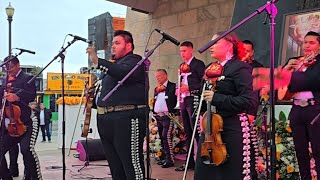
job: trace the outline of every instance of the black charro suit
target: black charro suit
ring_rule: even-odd
[[[243,113],[247,113],[258,105],[258,101],[257,96],[254,96],[254,92],[252,86],[252,80],[253,78],[251,74],[252,71],[250,65],[237,59],[232,59],[225,63],[222,77],[225,78],[217,82],[217,86],[212,101],[212,105],[216,107],[217,112],[223,119],[223,132],[221,132],[222,137],[222,141],[226,144],[227,152],[229,156],[227,160],[224,164],[217,166],[209,166],[204,164],[201,159],[201,144],[204,140],[204,134],[201,134],[199,141],[198,151],[196,163],[195,180],[206,180],[210,179],[221,180],[238,180],[243,179],[243,145],[243,136],[241,123],[238,114]]]
[[[199,93],[201,89],[202,84],[201,83],[204,73],[205,68],[205,64],[200,60],[193,58],[190,63],[190,70],[191,74],[187,77],[189,89],[191,95],[184,98],[182,104],[180,101],[180,113],[183,120],[184,129],[186,137],[186,141],[187,149],[189,150],[192,135],[194,126],[195,124],[195,117],[191,117],[195,109],[194,108],[194,104],[195,96],[199,96]],[[192,150],[189,160],[189,166],[193,168],[195,163],[194,162],[194,158],[193,147]],[[198,143],[199,136],[198,133],[196,133],[195,138]],[[184,170],[184,168],[179,168],[175,170]]]
[[[315,105],[310,105],[303,107],[293,104],[289,117],[290,121],[290,126],[292,130],[292,134],[295,146],[296,153],[298,161],[300,174],[302,180],[307,180],[311,179],[310,168],[310,157],[308,148],[309,146],[309,142],[311,143],[312,151],[312,155],[315,160],[317,174],[320,175],[320,143],[319,139],[320,135],[320,118],[314,119],[320,112],[320,78],[319,74],[320,70],[320,55],[317,55],[315,64],[308,67],[305,72],[299,72],[297,71],[293,72],[291,80],[288,89],[291,92],[311,91],[314,97]],[[314,125],[309,124],[315,119]]]
[[[38,125],[38,121],[35,114],[31,114],[31,110],[28,105],[30,102],[34,101],[36,94],[36,87],[34,81],[30,84],[26,83],[31,79],[32,76],[28,75],[22,71],[20,71],[12,83],[13,91],[20,99],[19,101],[12,103],[19,106],[21,110],[21,114],[20,118],[24,123],[27,127],[27,131],[23,135],[19,137],[12,137],[8,135],[6,129],[3,133],[3,128],[1,134],[5,136],[3,136],[2,148],[0,148],[2,161],[1,160],[0,174],[3,179],[12,179],[11,175],[8,170],[6,161],[4,157],[4,154],[13,147],[17,147],[16,144],[20,143],[21,152],[23,155],[24,163],[26,171],[25,172],[25,177],[38,180],[38,179],[42,179],[39,161],[36,153],[34,148],[36,140],[38,133],[39,126]],[[1,91],[1,98],[3,94],[3,91]],[[10,158],[11,162],[13,160]]]
[[[175,109],[174,109],[176,105],[177,101],[177,96],[175,95],[176,85],[176,84],[169,81],[168,81],[165,92],[165,96],[167,96],[167,98],[165,99],[168,110],[170,113],[174,113],[175,111]],[[156,98],[158,94],[156,91],[156,87],[154,91],[154,97],[156,101]],[[155,100],[154,102],[153,106],[154,108],[155,103]],[[153,108],[153,111],[154,113],[154,109]]]
[[[96,96],[98,113],[97,116],[97,125],[102,144],[103,144],[105,154],[109,164],[113,180],[132,179],[144,179],[143,140],[145,136],[145,115],[146,109],[137,107],[139,104],[139,107],[146,105],[145,96],[145,65],[143,64],[137,68],[135,72],[105,101],[102,100],[105,95],[113,89],[117,85],[118,81],[122,80],[135,65],[141,60],[141,56],[129,52],[129,53],[114,62],[101,59],[98,60],[98,68],[104,70],[108,69],[105,74],[101,76],[101,90]],[[136,109],[107,112],[99,111],[112,108],[110,109],[115,109],[114,106],[119,106],[136,105]]]
[[[257,172],[255,169],[255,151],[253,143],[256,143],[254,139],[256,138],[251,138],[251,157],[250,155],[251,161],[251,169],[250,169],[252,177],[251,175],[251,179],[253,180],[257,180],[258,179]],[[253,59],[251,63],[249,63],[252,68],[252,69],[262,67],[264,66],[258,61]],[[246,113],[253,116],[257,116],[258,106],[254,109],[252,109]],[[259,103],[259,104],[263,103],[267,103],[266,102],[262,101],[259,94],[259,91],[254,91],[256,97],[258,97]]]
[[[162,146],[165,153],[165,165],[163,165],[163,167],[168,166],[168,167],[173,165],[174,161],[172,145],[172,133],[173,123],[169,117],[168,117],[167,113],[174,113],[174,109],[176,105],[177,101],[177,98],[175,94],[176,86],[176,84],[169,81],[167,81],[167,83],[166,88],[164,92],[163,91],[164,95],[160,96],[159,95],[161,92],[159,93],[155,90],[158,88],[155,88],[154,93],[154,102],[153,107],[155,107],[156,101],[161,98],[164,98],[167,106],[168,112],[155,112],[155,108],[154,110],[153,108],[154,116],[157,120],[158,131],[161,138]]]
[[[188,79],[189,91],[193,91],[200,90],[202,88],[201,85],[201,81],[203,77],[205,68],[205,64],[201,60],[197,59],[195,57],[191,60],[190,65],[190,70],[192,74],[189,75],[187,79]]]

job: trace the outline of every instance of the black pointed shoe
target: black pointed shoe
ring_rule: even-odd
[[[176,168],[175,171],[184,171],[186,166],[185,165],[184,163],[182,166]],[[194,165],[188,165],[188,170],[193,170],[194,169]]]
[[[167,161],[163,160],[161,160],[157,162],[157,165],[162,165]]]
[[[174,163],[172,162],[166,162],[162,165],[160,166],[163,168],[167,168],[175,166],[174,165]]]

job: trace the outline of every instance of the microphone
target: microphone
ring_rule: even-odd
[[[181,45],[180,44],[180,42],[171,36],[162,31],[158,29],[155,29],[157,32],[163,35],[163,38],[170,41],[177,46]]]
[[[73,39],[80,40],[87,43],[91,45],[92,43],[92,41],[86,39],[76,35],[71,34],[67,34],[73,37],[75,38]]]
[[[22,52],[26,52],[31,54],[35,54],[35,52],[30,50],[19,48],[12,48],[15,49],[20,50]]]

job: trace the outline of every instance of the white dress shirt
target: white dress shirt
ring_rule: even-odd
[[[165,100],[168,98],[165,94],[165,91],[159,93],[158,94],[155,98],[154,112],[155,111],[157,113],[164,113],[168,112],[168,108]],[[168,81],[167,81],[163,84],[166,88],[167,87]]]
[[[40,110],[40,125],[45,125],[45,119],[44,110]]]
[[[301,91],[303,92],[299,92],[295,93],[294,98],[295,99],[306,100],[314,98],[314,96],[312,92],[310,91]],[[305,68],[301,71],[304,72],[308,69],[306,68]]]

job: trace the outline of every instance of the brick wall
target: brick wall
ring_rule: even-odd
[[[148,15],[133,11],[128,8],[125,25],[125,29],[133,33],[135,48],[136,46],[135,53],[143,55],[147,41],[152,30],[156,28],[160,29],[175,38],[181,42],[187,40],[192,41],[195,49],[194,55],[198,58],[202,60],[207,64],[212,61],[208,51],[200,54],[196,51],[210,40],[211,40],[212,35],[217,32],[227,30],[230,26],[235,0],[159,0],[157,8],[154,13]],[[153,54],[150,59],[152,63],[151,65],[150,78],[151,93],[153,93],[153,89],[156,85],[154,74],[155,70],[159,68],[165,68],[168,72],[169,80],[176,82],[177,80],[177,70],[182,61],[179,54],[179,47],[176,46],[168,41],[166,41]],[[162,37],[156,31],[150,38],[148,49],[152,49],[161,38]]]

